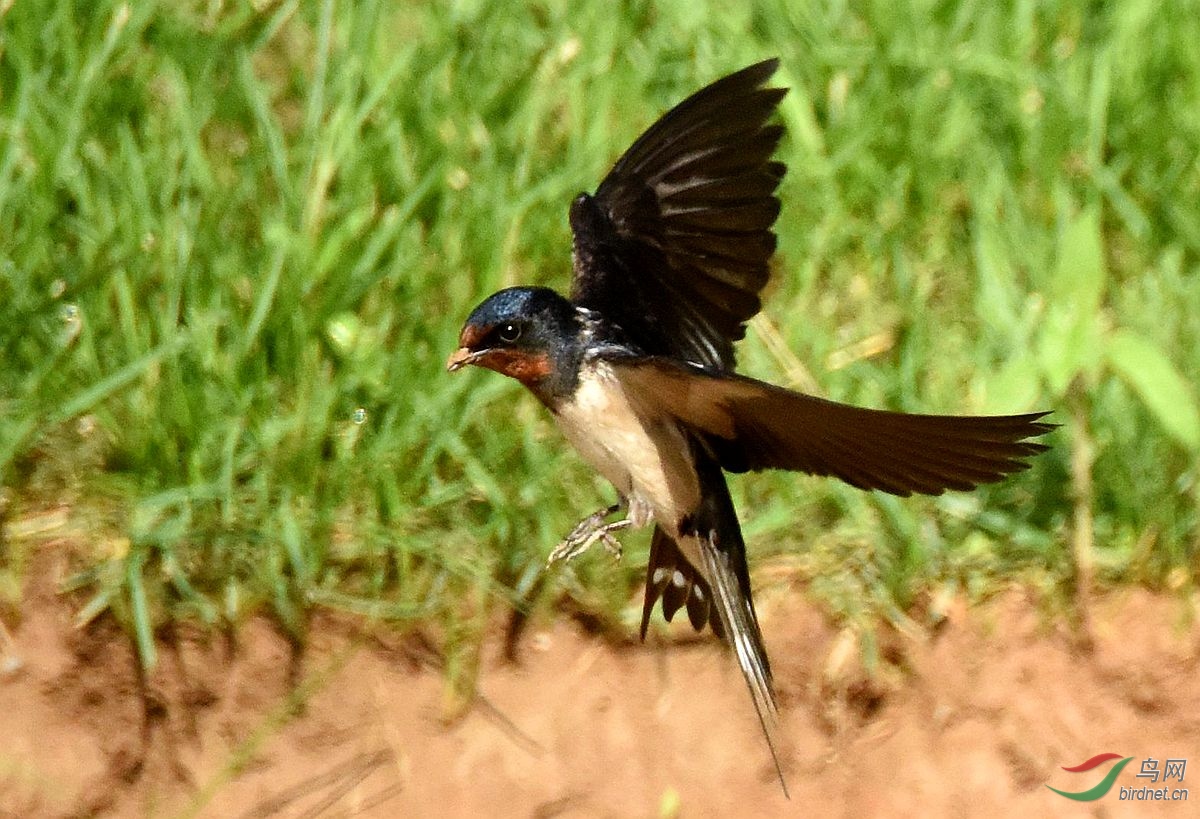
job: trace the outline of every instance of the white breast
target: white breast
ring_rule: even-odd
[[[629,516],[635,526],[645,525],[651,516],[673,535],[681,515],[694,509],[699,497],[698,482],[690,459],[686,439],[673,422],[649,422],[639,416],[613,368],[605,362],[588,362],[580,373],[580,382],[573,399],[556,407],[556,418],[565,435],[581,455],[622,493],[630,502]]]

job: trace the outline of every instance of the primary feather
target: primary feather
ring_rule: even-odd
[[[571,207],[570,218],[574,239],[574,275],[571,297],[576,304],[597,311],[618,329],[626,341],[645,353],[673,356],[715,369],[733,369],[733,342],[744,337],[746,321],[762,307],[758,295],[769,279],[768,263],[776,244],[772,227],[780,208],[775,192],[786,167],[770,159],[782,135],[782,127],[767,123],[786,90],[762,87],[778,67],[778,60],[768,60],[721,79],[674,107],[640,137],[615,164],[594,195],[580,194]]]

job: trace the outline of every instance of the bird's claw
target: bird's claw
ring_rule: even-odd
[[[622,547],[618,540],[611,533],[630,526],[628,518],[604,524],[604,518],[610,510],[602,510],[579,522],[567,536],[552,551],[547,561],[547,567],[562,561],[569,561],[586,551],[597,542],[601,542],[606,550],[618,561],[622,555]]]

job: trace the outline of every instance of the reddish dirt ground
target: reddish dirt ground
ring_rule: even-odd
[[[266,621],[251,622],[232,639],[183,631],[163,639],[157,671],[142,681],[128,642],[107,622],[76,631],[69,603],[54,593],[54,571],[29,585],[21,611],[6,618],[14,643],[0,660],[18,657],[23,665],[0,675],[0,816],[683,816],[1186,816],[1200,804],[1200,628],[1192,617],[1195,604],[1135,589],[1105,594],[1094,605],[1095,650],[1082,651],[1066,627],[1038,614],[1029,594],[1016,590],[971,611],[959,605],[935,635],[897,637],[883,652],[891,661],[871,680],[857,664],[858,651],[799,593],[768,595],[761,612],[783,705],[784,759],[792,799],[783,798],[736,664],[714,641],[685,638],[681,629],[652,638],[645,646],[600,641],[568,622],[532,626],[522,639],[519,662],[500,660],[499,639],[486,651],[478,699],[459,719],[445,721],[446,684],[417,639],[332,619],[315,622],[311,643],[300,656]],[[1078,804],[1052,793],[1044,785],[1080,792],[1099,782],[1108,765],[1084,774],[1059,769],[1107,751],[1134,757],[1116,784],[1136,788],[1142,758],[1185,758],[1189,804],[1121,802],[1116,787],[1099,801]]]

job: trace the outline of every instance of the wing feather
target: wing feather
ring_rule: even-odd
[[[593,195],[581,194],[572,205],[570,218],[574,239],[573,302],[602,316],[619,330],[619,338],[646,353],[689,360],[717,370],[732,370],[734,363],[733,342],[745,336],[745,322],[762,308],[759,293],[769,279],[769,260],[776,246],[772,228],[780,209],[775,193],[786,167],[770,158],[783,134],[782,126],[768,124],[785,90],[762,87],[778,67],[778,60],[768,60],[716,81],[673,108],[643,134],[617,162]]]
[[[702,436],[724,469],[731,471],[786,469],[839,478],[854,486],[904,496],[914,493],[935,495],[949,490],[967,490],[1029,467],[1024,459],[1048,448],[1030,440],[1055,428],[1042,420],[1047,412],[1004,416],[961,416],[912,414],[856,407],[799,393],[735,374],[717,374],[668,359],[630,360],[619,365],[620,377],[630,395],[645,397],[640,409],[649,415],[668,415]]]

